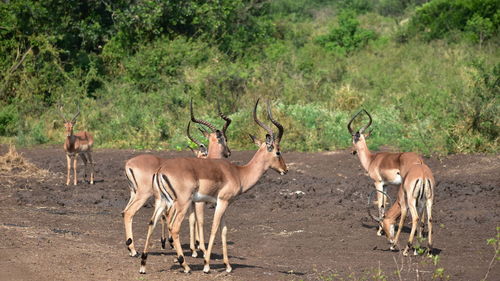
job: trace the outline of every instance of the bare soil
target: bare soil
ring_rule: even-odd
[[[23,155],[39,167],[50,171],[52,175],[44,178],[17,177],[14,170],[12,175],[0,177],[0,247],[3,253],[0,263],[0,280],[288,280],[348,280],[371,279],[383,275],[389,280],[430,280],[443,269],[442,279],[459,280],[480,280],[485,276],[494,253],[493,247],[485,240],[496,236],[496,227],[500,225],[500,155],[454,155],[441,159],[426,159],[438,182],[433,212],[435,224],[434,243],[439,259],[436,266],[428,256],[403,257],[400,252],[391,252],[385,238],[376,236],[375,224],[366,215],[367,196],[375,188],[356,158],[346,151],[311,153],[283,153],[291,172],[283,177],[271,170],[264,175],[255,187],[235,201],[227,211],[229,251],[233,272],[228,274],[224,270],[220,237],[216,239],[212,261],[212,273],[202,273],[203,259],[189,257],[187,222],[183,226],[181,240],[188,262],[193,270],[192,274],[184,274],[178,264],[174,262],[174,250],[161,250],[158,226],[148,262],[146,275],[139,275],[140,259],[129,257],[126,247],[121,212],[130,197],[123,169],[126,160],[145,152],[141,151],[97,149],[94,153],[96,164],[96,184],[92,185],[82,182],[83,169],[80,169],[78,186],[65,186],[65,156],[62,148],[36,148],[22,151]],[[136,214],[134,221],[134,232],[139,252],[143,247],[147,225],[152,212],[152,203],[150,202]],[[231,161],[244,164],[253,156],[253,151],[234,152]],[[190,156],[190,152],[153,152],[162,157]],[[500,265],[496,264],[490,269],[488,280],[499,280]],[[404,246],[408,237],[409,227],[407,223],[399,245]],[[214,208],[208,208],[206,222],[210,223]],[[391,194],[395,194],[397,187],[389,187]]]

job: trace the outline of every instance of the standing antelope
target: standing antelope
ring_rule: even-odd
[[[167,160],[150,154],[143,154],[135,157],[127,161],[125,165],[125,172],[129,183],[130,191],[130,199],[122,213],[124,219],[124,223],[126,238],[126,244],[129,251],[129,255],[134,257],[138,255],[134,244],[132,228],[133,218],[135,214],[152,195],[155,199],[155,205],[159,205],[160,195],[158,190],[153,189],[152,184],[152,179],[153,175],[159,167],[161,163]],[[219,115],[226,121],[221,133],[215,126],[208,122],[194,117],[192,99],[190,104],[191,120],[196,123],[206,126],[211,130],[211,134],[207,132],[206,136],[209,142],[208,149],[201,143],[192,138],[189,132],[190,122],[188,125],[188,137],[200,147],[194,153],[201,158],[216,158],[229,157],[231,153],[227,145],[226,132],[231,120],[219,111]],[[164,226],[161,239],[162,248],[165,248],[166,239]],[[194,249],[194,245],[190,248]]]
[[[80,111],[78,107],[78,111],[70,121],[64,115],[63,110],[61,105],[59,114],[63,118],[66,134],[64,145],[64,149],[66,153],[67,163],[67,178],[66,185],[70,185],[70,180],[71,160],[73,160],[74,180],[74,185],[77,185],[77,155],[80,156],[84,163],[85,168],[84,181],[87,177],[87,162],[89,162],[91,170],[90,175],[90,184],[94,184],[94,165],[91,153],[93,143],[94,143],[93,137],[90,133],[85,131],[74,134],[73,129],[76,123],[76,119],[79,115]]]
[[[253,113],[254,122],[267,131],[265,142],[261,142],[251,135],[252,140],[259,148],[248,164],[241,166],[233,164],[226,160],[185,158],[170,159],[163,162],[153,179],[155,189],[159,189],[161,193],[161,202],[155,206],[155,211],[149,225],[145,247],[141,259],[140,273],[145,273],[150,237],[163,210],[168,207],[174,206],[176,212],[172,216],[172,234],[179,264],[184,268],[184,272],[190,272],[190,268],[185,261],[179,238],[179,232],[182,220],[193,202],[214,202],[216,207],[208,247],[204,257],[204,272],[208,273],[210,269],[209,262],[215,236],[219,226],[223,227],[221,232],[223,251],[223,260],[226,266],[226,271],[231,273],[227,250],[227,228],[224,218],[224,214],[227,208],[238,196],[252,188],[265,172],[271,167],[282,175],[286,174],[288,170],[280,151],[280,143],[284,130],[282,125],[273,119],[269,104],[267,108],[268,119],[278,128],[278,134],[274,135],[270,128],[258,120],[256,112],[259,100],[257,100]],[[204,230],[196,212],[198,225],[201,234]]]
[[[424,162],[419,155],[413,152],[396,153],[382,152],[373,154],[370,152],[366,143],[366,138],[372,133],[363,134],[366,129],[371,125],[372,119],[369,113],[363,109],[351,118],[347,126],[348,129],[352,137],[353,148],[352,153],[357,154],[362,165],[374,182],[377,191],[377,204],[379,212],[379,217],[383,217],[387,198],[384,194],[386,184],[399,185],[403,182],[402,169],[412,164],[419,164]],[[350,127],[355,118],[362,112],[366,113],[369,119],[369,123],[357,131],[355,131]],[[378,237],[382,235],[382,228],[379,226],[377,233]]]
[[[399,236],[406,218],[408,207],[410,211],[412,219],[412,227],[409,239],[407,245],[403,251],[403,255],[407,256],[409,251],[412,247],[413,240],[420,214],[424,220],[423,209],[426,208],[428,229],[428,251],[432,254],[432,210],[434,194],[434,189],[435,183],[433,175],[429,167],[423,164],[416,164],[405,167],[404,180],[399,190],[397,202],[394,203],[383,218],[378,218],[374,216],[369,212],[369,214],[383,229],[391,245],[391,250],[394,250],[398,244]],[[400,217],[397,233],[394,237],[394,225],[398,217]],[[418,237],[422,237],[423,222],[419,229]]]

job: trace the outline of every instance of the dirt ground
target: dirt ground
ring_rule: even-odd
[[[187,222],[182,225],[181,240],[188,262],[193,270],[191,274],[184,274],[174,259],[175,255],[173,249],[161,250],[158,226],[148,261],[146,275],[139,275],[140,259],[128,257],[121,213],[129,198],[129,191],[123,169],[126,160],[145,152],[141,151],[97,149],[94,153],[96,164],[96,185],[81,182],[82,168],[77,186],[65,186],[65,156],[62,147],[22,150],[23,155],[39,167],[50,170],[51,176],[41,179],[0,176],[0,247],[4,255],[0,260],[0,280],[294,280],[370,280],[383,276],[390,280],[429,280],[433,279],[466,280],[479,280],[484,278],[495,251],[485,240],[496,236],[496,227],[500,225],[500,155],[454,155],[441,159],[426,159],[438,183],[433,212],[435,224],[434,243],[439,260],[423,256],[403,257],[400,252],[391,252],[385,238],[376,236],[375,223],[368,218],[366,212],[367,196],[375,188],[356,158],[347,151],[308,153],[285,152],[284,157],[291,171],[283,177],[270,169],[252,189],[239,197],[228,209],[226,219],[228,225],[229,254],[233,269],[232,273],[225,273],[219,236],[216,240],[210,274],[202,273],[203,259],[189,257]],[[137,213],[134,222],[134,233],[139,252],[143,248],[147,223],[152,213],[151,201]],[[252,156],[253,151],[234,152],[231,161],[244,165]],[[500,264],[496,263],[490,271],[488,280],[500,280]],[[155,152],[158,156],[167,157],[191,156],[190,152]],[[399,244],[404,245],[408,236],[409,229],[407,223]],[[205,222],[210,223],[214,208],[209,208]],[[391,194],[395,194],[396,187],[389,187]]]

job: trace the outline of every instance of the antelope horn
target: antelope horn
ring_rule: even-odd
[[[362,111],[361,109],[360,111],[355,114],[350,120],[347,126],[348,129],[351,135],[354,135],[355,133],[351,126],[351,125],[354,120]]]
[[[190,140],[199,146],[199,147],[203,145],[203,144],[190,135],[190,125],[191,121],[189,121],[187,128],[187,135]]]
[[[259,120],[257,116],[257,109],[260,98],[259,98],[256,103],[253,112],[253,117],[255,122],[261,127],[266,130],[271,137],[273,140],[274,138],[273,133],[271,129]]]
[[[360,132],[361,135],[372,123],[372,119],[371,116],[367,111],[363,109],[362,111],[363,111],[368,115],[369,119],[369,120],[368,124],[361,129],[360,129],[359,133]]]
[[[221,110],[219,101],[217,99],[217,104],[219,115],[220,117],[226,121],[223,127],[222,131],[227,141],[226,132],[226,131],[232,121],[230,118],[223,114]]]
[[[193,109],[192,100],[191,98],[190,107],[191,121],[193,121],[195,123],[201,124],[206,126],[212,130],[212,132],[216,132],[217,130],[217,128],[215,126],[208,122],[204,120],[198,119],[197,120],[194,116]]]
[[[67,120],[65,116],[64,115],[63,110],[63,106],[60,106],[58,113],[66,123],[67,121]]]
[[[271,110],[269,100],[267,103],[267,107],[268,117],[273,124],[278,128],[278,135],[276,139],[276,142],[279,143],[282,137],[284,130],[283,126],[279,122],[274,119],[273,118]]]
[[[388,199],[390,203],[391,206],[392,204],[392,200],[389,195],[385,192],[380,190],[375,190],[371,192],[368,198],[368,204],[367,208],[368,214],[371,218],[377,222],[381,222],[382,218],[377,217],[371,214],[370,208],[371,204],[371,200],[373,195],[375,192],[379,192],[385,195]]]
[[[72,123],[75,122],[77,117],[79,116],[80,112],[80,107],[78,104],[78,110],[74,117],[73,117],[71,121]]]

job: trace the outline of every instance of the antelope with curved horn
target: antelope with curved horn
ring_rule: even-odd
[[[93,137],[90,133],[85,131],[74,133],[74,127],[76,123],[76,120],[80,113],[79,105],[77,112],[71,120],[67,119],[64,115],[62,105],[58,112],[64,121],[66,136],[64,144],[64,149],[66,153],[67,163],[67,178],[66,185],[70,184],[71,163],[73,161],[74,185],[77,185],[77,155],[79,155],[85,165],[84,182],[87,178],[88,171],[87,162],[90,166],[90,184],[94,184],[94,165],[91,153],[92,153],[92,148],[94,141]]]
[[[368,138],[371,132],[364,134],[365,130],[372,124],[372,120],[371,115],[364,109],[354,115],[349,122],[347,127],[352,137],[353,148],[352,153],[357,154],[362,166],[368,173],[370,177],[374,182],[377,193],[377,203],[380,219],[384,216],[385,205],[388,199],[384,194],[386,184],[399,185],[403,182],[402,170],[413,164],[420,164],[424,162],[419,155],[413,152],[394,153],[382,152],[374,154],[370,152],[366,143],[366,138]],[[363,112],[368,116],[370,122],[355,132],[351,126],[352,122]],[[377,236],[382,236],[382,228],[378,227]]]
[[[257,100],[253,113],[254,121],[267,132],[265,141],[261,142],[251,135],[252,140],[259,148],[248,164],[242,166],[236,165],[222,159],[206,159],[184,158],[171,159],[163,162],[153,179],[155,189],[159,189],[161,193],[161,203],[155,206],[155,212],[150,222],[144,251],[142,255],[140,273],[145,273],[150,237],[163,210],[174,206],[176,212],[172,216],[172,234],[179,264],[184,268],[184,272],[190,272],[190,268],[184,257],[179,238],[179,232],[182,220],[193,202],[211,202],[216,203],[216,207],[208,246],[204,258],[204,272],[208,273],[210,269],[209,263],[215,237],[220,225],[222,229],[221,233],[223,250],[223,260],[226,266],[226,271],[231,273],[227,250],[227,228],[224,218],[224,214],[228,206],[241,194],[251,189],[265,172],[270,168],[275,170],[282,175],[286,174],[288,170],[280,151],[280,143],[284,130],[282,125],[273,119],[269,104],[267,110],[268,118],[278,129],[277,135],[268,127],[257,118],[257,109],[259,100]],[[198,225],[201,233],[202,227],[196,211]]]
[[[398,193],[397,202],[391,206],[391,207],[383,218],[374,217],[369,211],[369,215],[377,222],[384,231],[391,245],[391,250],[394,250],[397,246],[400,234],[409,208],[412,219],[412,227],[407,245],[403,251],[403,255],[407,256],[409,251],[412,247],[413,241],[419,218],[420,215],[423,221],[419,228],[418,236],[422,238],[422,232],[424,225],[424,217],[423,211],[426,207],[428,231],[428,250],[432,255],[432,247],[433,243],[432,238],[432,210],[434,194],[435,181],[432,172],[428,166],[423,164],[416,164],[405,167],[405,171],[403,171],[404,179],[403,183],[399,189]],[[394,233],[394,225],[398,217],[400,218],[396,236]]]
[[[143,154],[128,160],[125,165],[125,173],[129,183],[130,191],[130,199],[122,213],[124,219],[124,223],[126,239],[126,245],[129,251],[129,256],[138,256],[134,243],[132,227],[133,218],[135,214],[151,196],[154,196],[156,206],[160,198],[160,194],[158,190],[154,190],[152,186],[152,179],[153,175],[165,159],[149,154]],[[213,132],[205,134],[209,142],[208,149],[198,141],[194,141],[199,147],[195,154],[197,157],[206,158],[217,158],[228,157],[231,153],[227,145],[227,141],[224,134],[212,124],[204,120],[194,118],[193,108],[191,99],[190,108],[192,121],[199,124],[206,126]],[[161,241],[162,247],[164,250],[166,241],[165,234],[165,229],[163,226]],[[223,132],[228,127],[231,120],[226,117]],[[188,124],[188,136],[192,141],[193,139],[189,133],[189,128],[190,124]]]

